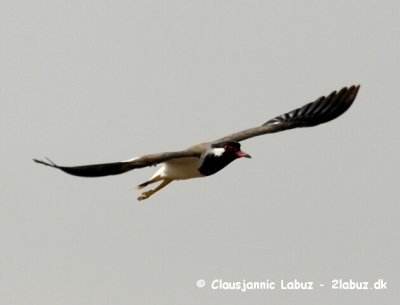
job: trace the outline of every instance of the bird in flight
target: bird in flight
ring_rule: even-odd
[[[146,155],[125,161],[110,163],[87,165],[70,167],[57,165],[48,158],[44,161],[33,159],[38,163],[59,169],[69,174],[84,177],[96,177],[121,174],[131,170],[160,164],[162,165],[150,179],[138,185],[137,189],[142,189],[153,183],[160,182],[158,186],[142,193],[137,199],[140,201],[148,198],[175,180],[179,180],[210,176],[219,171],[236,159],[252,157],[248,154],[242,151],[240,142],[253,137],[300,127],[312,127],[333,120],[345,112],[352,105],[360,87],[353,85],[334,92],[327,96],[323,96],[314,101],[294,110],[274,118],[259,126],[241,131],[207,143],[198,144],[181,151],[167,152]]]

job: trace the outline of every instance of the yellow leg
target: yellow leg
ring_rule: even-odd
[[[162,180],[164,180],[159,175],[143,183],[136,186],[137,189],[141,189],[149,185],[150,184],[158,182]]]
[[[174,180],[166,178],[162,180],[164,181],[154,189],[150,190],[147,191],[142,193],[137,199],[140,201],[148,198],[158,191],[165,187],[166,186],[171,182]]]

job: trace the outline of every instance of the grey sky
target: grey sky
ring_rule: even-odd
[[[399,137],[400,5],[398,1],[83,1],[20,1],[0,2],[0,127],[2,159],[0,205],[0,305],[239,304],[399,304],[399,239],[398,208]],[[142,204],[135,200],[139,193],[132,187],[152,176],[155,168],[134,171],[120,176],[95,179],[76,178],[33,163],[31,159],[47,156],[64,166],[124,160],[147,153],[179,149],[259,124],[341,87],[360,83],[362,88],[353,107],[339,119],[325,125],[256,138],[243,142],[243,147],[254,159],[239,160],[212,177],[174,183]],[[240,281],[290,280],[295,279],[325,283],[327,287],[308,292],[268,291],[233,291],[211,290],[211,280]],[[381,277],[389,283],[388,291],[339,291],[328,288],[334,278],[374,281]],[[206,288],[195,287],[198,279],[206,280]]]

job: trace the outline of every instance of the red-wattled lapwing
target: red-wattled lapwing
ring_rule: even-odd
[[[312,102],[292,111],[272,119],[260,126],[244,130],[224,137],[215,141],[199,144],[182,151],[168,152],[147,155],[129,160],[120,162],[69,167],[59,166],[47,158],[48,162],[33,159],[35,162],[56,168],[72,175],[86,177],[95,177],[120,174],[134,169],[161,164],[162,166],[149,180],[136,186],[140,189],[157,182],[162,181],[156,188],[144,192],[139,196],[138,200],[146,199],[173,181],[208,176],[216,173],[236,159],[244,157],[251,158],[248,154],[242,151],[239,142],[253,137],[299,127],[312,127],[333,120],[345,112],[352,104],[358,92],[360,86],[343,87],[339,92],[334,91],[327,97],[323,96]]]

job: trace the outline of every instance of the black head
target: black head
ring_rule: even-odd
[[[241,146],[240,143],[231,141],[225,141],[221,142],[211,144],[211,149],[208,150],[202,158],[202,163],[199,169],[200,173],[204,175],[211,175],[217,172],[223,168],[236,159],[244,157],[247,158],[251,158],[251,156],[241,150]]]
[[[241,145],[239,142],[229,141],[225,141],[216,143],[211,144],[212,152],[217,155],[221,155],[221,153],[227,155],[231,155],[236,156],[236,158],[246,157],[247,158],[251,158],[251,156],[241,150]],[[219,149],[223,149],[224,150],[219,150]]]

